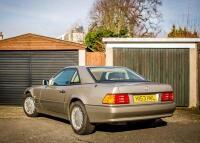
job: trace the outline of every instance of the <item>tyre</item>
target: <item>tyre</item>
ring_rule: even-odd
[[[73,101],[70,107],[70,120],[72,128],[74,131],[76,133],[80,135],[85,135],[93,133],[95,129],[95,126],[90,123],[86,110],[82,102],[78,101],[74,102]]]
[[[38,116],[38,113],[35,106],[35,101],[33,97],[32,97],[30,93],[28,93],[24,101],[23,105],[23,109],[25,113],[28,117],[34,117]]]

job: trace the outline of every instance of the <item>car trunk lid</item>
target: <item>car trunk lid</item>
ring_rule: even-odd
[[[120,93],[132,93],[141,94],[146,93],[144,94],[149,93],[157,93],[169,91],[172,91],[172,87],[170,85],[166,84],[155,83],[149,82],[142,82],[138,83],[138,82],[136,83],[126,83],[116,84],[116,85],[118,88]]]

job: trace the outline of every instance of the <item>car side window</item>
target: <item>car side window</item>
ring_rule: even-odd
[[[73,76],[71,80],[71,84],[75,84],[80,83],[80,79],[77,71],[76,71]]]
[[[71,68],[67,69],[66,69],[57,74],[54,78],[52,82],[52,85],[59,86],[63,86],[72,84],[76,83],[80,83],[79,77],[77,73],[77,70],[72,68],[70,69]]]

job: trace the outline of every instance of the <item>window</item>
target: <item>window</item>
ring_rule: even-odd
[[[119,67],[92,67],[88,68],[90,72],[93,76],[96,81],[99,82],[142,82],[146,81],[143,77],[138,74],[137,74],[131,70],[127,68]]]
[[[51,83],[51,85],[59,86],[63,86],[67,85],[80,83],[80,81],[77,70],[72,68],[68,68],[70,69],[66,69],[57,74],[53,79]]]
[[[79,80],[78,72],[76,71],[71,80],[72,85],[73,84],[80,83],[80,78]]]

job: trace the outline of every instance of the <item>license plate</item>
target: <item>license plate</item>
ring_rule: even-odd
[[[152,94],[148,95],[137,95],[133,96],[134,103],[142,103],[153,102],[157,102],[158,100],[158,95],[156,94]]]

